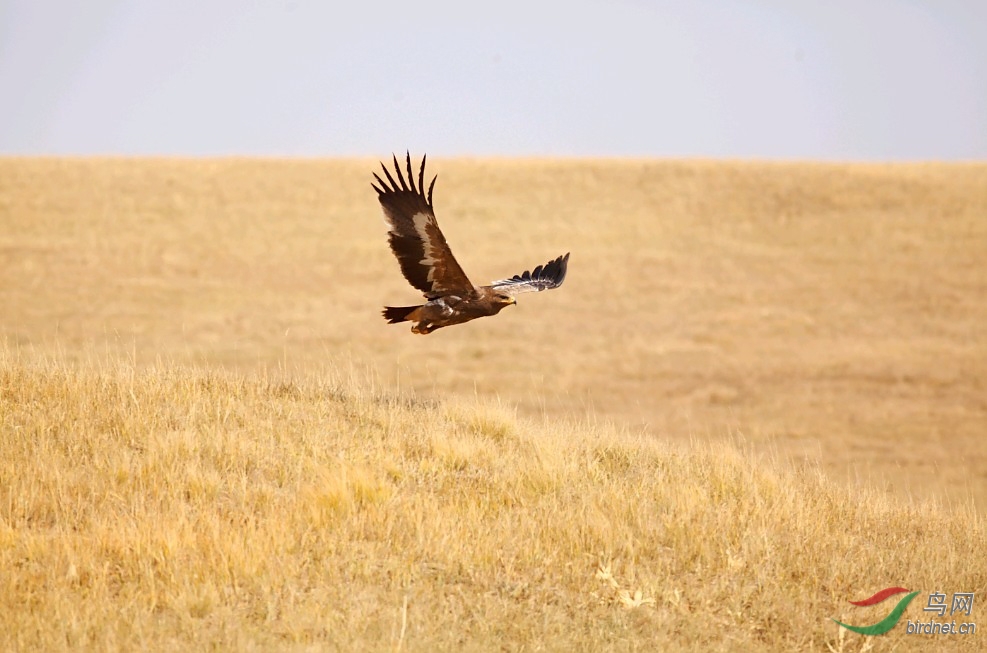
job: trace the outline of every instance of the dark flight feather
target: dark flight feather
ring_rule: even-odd
[[[528,292],[536,292],[556,288],[562,285],[566,275],[569,252],[543,265],[539,265],[531,271],[526,271],[510,278],[497,281],[490,284],[491,288],[513,295]]]

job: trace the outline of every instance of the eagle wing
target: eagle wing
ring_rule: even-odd
[[[389,229],[389,244],[400,265],[403,274],[410,284],[430,299],[454,292],[470,292],[474,287],[456,260],[437,223],[432,204],[432,191],[437,177],[433,177],[426,196],[424,185],[425,156],[423,156],[416,188],[409,152],[407,158],[407,184],[395,155],[394,164],[398,182],[392,176],[385,165],[381,163],[387,182],[374,174],[379,185],[372,184],[378,195]]]
[[[539,265],[531,271],[526,271],[510,278],[493,282],[489,287],[495,290],[511,295],[515,295],[528,292],[537,292],[556,288],[562,285],[566,275],[569,252],[543,265]]]

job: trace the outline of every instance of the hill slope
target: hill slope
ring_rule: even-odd
[[[317,372],[324,361],[350,358],[427,397],[477,396],[515,401],[522,416],[584,419],[595,415],[675,441],[742,431],[755,448],[818,463],[834,478],[886,487],[901,496],[937,497],[987,510],[987,453],[983,447],[987,405],[987,164],[842,165],[838,164],[623,160],[430,160],[436,212],[460,263],[477,283],[510,276],[571,250],[570,272],[562,289],[522,300],[496,317],[418,338],[379,319],[382,304],[407,305],[418,299],[388,250],[376,194],[369,186],[378,161],[258,160],[0,159],[0,340],[64,360],[109,351],[148,366],[160,358],[249,373],[284,364],[303,375]]]
[[[75,364],[27,360],[7,350],[0,362],[0,650],[438,650],[645,650],[677,648],[736,650],[859,649],[864,637],[841,631],[829,618],[871,624],[877,611],[848,605],[889,585],[952,592],[987,590],[982,558],[987,540],[980,516],[927,504],[911,505],[868,490],[851,490],[826,481],[817,470],[786,471],[735,446],[678,445],[584,421],[527,422],[506,407],[477,400],[430,401],[382,390],[369,379],[329,372],[292,380],[163,363],[140,368],[106,358]],[[930,637],[906,635],[901,624],[884,639],[904,650],[928,650]],[[951,637],[958,650],[979,650],[982,636]],[[913,602],[905,617],[926,620],[920,600]]]

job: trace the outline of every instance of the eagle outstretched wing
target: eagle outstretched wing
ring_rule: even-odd
[[[432,192],[436,178],[431,181],[426,196],[424,184],[425,157],[423,156],[416,187],[411,164],[410,152],[407,156],[407,184],[395,155],[394,165],[398,183],[382,162],[386,183],[376,172],[374,176],[379,184],[371,184],[378,194],[389,229],[389,244],[400,265],[403,274],[410,284],[431,299],[455,292],[462,293],[472,291],[474,287],[454,257],[436,221],[432,201]]]
[[[489,287],[500,292],[513,295],[529,292],[536,292],[556,288],[562,285],[566,275],[569,252],[543,265],[539,265],[532,270],[510,278],[492,282]]]

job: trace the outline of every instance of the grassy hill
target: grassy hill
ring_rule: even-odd
[[[833,483],[816,468],[789,469],[734,444],[684,446],[596,422],[526,420],[505,406],[469,398],[437,402],[393,391],[371,378],[332,369],[304,378],[239,374],[159,362],[145,368],[105,357],[81,364],[25,359],[8,350],[0,356],[0,644],[2,650],[587,650],[859,650],[866,638],[839,630],[830,617],[864,625],[889,611],[848,605],[890,584],[926,591],[984,591],[987,579],[981,560],[987,540],[982,519],[971,511],[891,499],[885,493]],[[930,637],[906,635],[901,625],[878,643],[902,650],[929,650]],[[979,650],[981,637],[950,636],[956,650]],[[917,600],[905,613],[909,619],[927,620]]]
[[[937,497],[987,508],[987,453],[982,445],[987,419],[987,164],[855,165],[757,162],[430,160],[428,169],[438,175],[434,198],[439,220],[462,265],[476,283],[503,278],[571,250],[570,273],[562,290],[526,298],[499,316],[418,338],[379,319],[380,306],[410,304],[420,296],[404,282],[386,246],[383,223],[370,180],[377,161],[46,159],[0,159],[0,333],[14,348],[74,360],[112,351],[147,366],[160,358],[248,373],[284,366],[305,375],[332,359],[375,369],[387,383],[436,399],[466,395],[505,400],[533,419],[608,419],[664,439],[713,441],[738,431],[758,450],[820,464],[835,479],[884,488],[900,496]]]
[[[985,593],[983,509],[987,508],[987,163],[878,165],[630,160],[430,160],[437,216],[459,261],[477,284],[509,276],[571,250],[570,274],[560,290],[522,298],[500,315],[421,337],[380,319],[380,306],[417,301],[389,252],[370,174],[377,161],[49,159],[0,158],[0,650],[434,650],[438,649],[575,650],[862,650],[872,645],[915,651],[942,645],[977,651],[982,636],[909,637],[901,625],[878,641],[840,630],[829,618],[870,625],[891,609],[849,605],[893,584],[924,592],[904,615],[921,621],[928,591]]]

